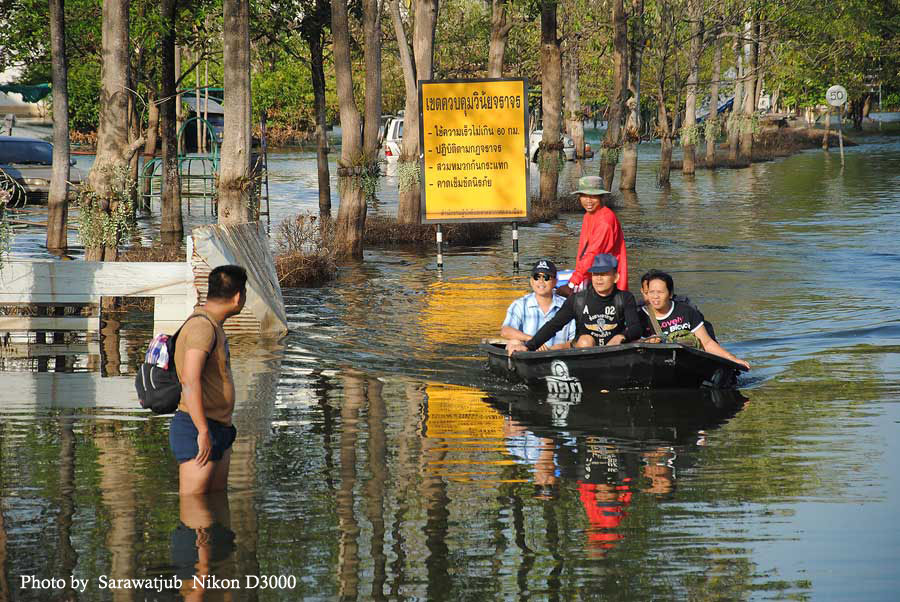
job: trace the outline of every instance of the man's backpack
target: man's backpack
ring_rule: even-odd
[[[177,338],[185,324],[194,317],[203,317],[213,325],[215,337],[210,354],[217,344],[217,332],[211,319],[203,314],[192,314],[173,335],[161,334],[155,336],[151,342],[145,355],[145,361],[140,365],[135,380],[135,387],[142,407],[156,414],[167,414],[174,413],[180,403],[182,387],[175,367],[175,347]]]

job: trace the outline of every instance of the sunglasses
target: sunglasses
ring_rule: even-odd
[[[548,274],[543,273],[540,273],[532,275],[532,277],[535,281],[540,280],[547,281],[551,281],[554,277]]]

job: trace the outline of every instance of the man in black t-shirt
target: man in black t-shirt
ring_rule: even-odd
[[[588,271],[591,276],[591,285],[569,297],[553,318],[542,327],[530,340],[507,348],[510,354],[516,351],[535,351],[571,320],[575,319],[576,327],[575,338],[569,345],[576,348],[619,344],[639,338],[641,329],[634,298],[631,293],[616,289],[618,278],[616,258],[609,254],[598,254]]]

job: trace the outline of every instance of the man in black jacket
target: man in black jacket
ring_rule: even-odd
[[[591,276],[591,286],[569,297],[553,318],[542,327],[530,340],[507,348],[510,354],[516,351],[535,351],[573,318],[576,323],[575,339],[569,345],[579,348],[603,345],[616,345],[640,338],[641,326],[632,293],[615,288],[618,279],[616,258],[609,254],[598,254],[588,271]]]

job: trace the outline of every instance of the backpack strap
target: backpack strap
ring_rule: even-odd
[[[661,342],[668,342],[668,338],[662,331],[658,321],[655,315],[653,307],[646,303],[645,309],[648,316],[651,324],[656,335],[660,337]]]
[[[217,344],[217,330],[215,325],[211,319],[206,315],[202,313],[194,313],[186,319],[173,336],[173,341],[177,340],[177,338],[180,333],[182,329],[192,318],[197,317],[202,317],[208,321],[213,328],[214,332],[214,340],[213,344],[207,353],[210,354],[213,352]]]
[[[586,305],[586,296],[587,286],[583,290],[576,293],[574,293],[574,299],[573,301],[576,323],[582,314]]]
[[[617,318],[620,318],[624,320],[625,314],[625,307],[624,296],[621,290],[616,289],[614,293],[613,300],[614,306],[616,310],[617,314]]]

